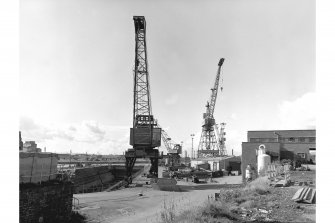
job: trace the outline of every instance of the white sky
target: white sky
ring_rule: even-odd
[[[241,142],[246,140],[247,130],[294,129],[315,128],[315,2],[310,0],[282,1],[275,0],[193,1],[162,1],[60,0],[56,1],[44,0],[24,0],[20,6],[20,127],[24,141],[36,140],[40,148],[47,147],[47,151],[85,153],[120,154],[129,147],[129,129],[132,124],[132,70],[134,58],[134,34],[133,15],[144,15],[147,22],[147,45],[153,113],[175,142],[184,141],[184,149],[191,150],[191,132],[196,134],[194,145],[198,146],[203,113],[213,85],[219,59],[224,56],[223,73],[223,92],[219,91],[215,112],[216,122],[227,122],[227,148],[230,155],[232,148],[237,155],[241,150]]]

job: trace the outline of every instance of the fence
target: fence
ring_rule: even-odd
[[[267,175],[269,179],[272,179],[277,178],[283,176],[284,176],[284,178],[288,183],[290,180],[290,165],[272,164],[271,163],[268,167],[267,171]]]

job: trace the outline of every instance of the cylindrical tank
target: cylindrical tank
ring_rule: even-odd
[[[260,145],[258,151],[257,163],[258,175],[261,175],[266,173],[268,167],[271,163],[271,157],[269,155],[265,154],[265,145]]]

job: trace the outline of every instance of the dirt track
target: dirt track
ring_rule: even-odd
[[[225,184],[236,184],[241,183],[241,176],[228,176],[221,178],[216,178],[217,183],[205,184],[196,184],[189,182],[177,182],[183,190],[183,192],[173,192],[154,190],[151,188],[144,187],[128,188],[116,191],[108,192],[101,192],[85,194],[77,194],[73,196],[78,198],[81,207],[80,212],[88,217],[89,222],[134,222],[138,223],[143,222],[158,222],[160,219],[160,213],[163,209],[164,204],[168,206],[174,205],[177,210],[183,210],[188,209],[193,206],[198,206],[208,199],[208,196],[213,196],[221,188],[225,186]],[[138,193],[143,193],[143,196],[139,196]]]

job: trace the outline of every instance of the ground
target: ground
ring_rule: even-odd
[[[148,186],[129,188],[108,192],[101,192],[85,194],[78,194],[74,195],[79,201],[80,208],[79,212],[87,217],[89,222],[134,222],[138,223],[143,222],[160,222],[162,210],[170,209],[174,211],[176,215],[182,215],[185,211],[195,209],[214,197],[214,194],[219,192],[223,188],[234,188],[242,182],[241,176],[225,176],[221,178],[215,178],[213,183],[195,184],[191,182],[181,181],[177,181],[183,192],[174,192],[154,190]],[[271,210],[267,217],[278,222],[315,222],[315,204],[298,204],[291,200],[292,196],[302,186],[291,186],[286,188],[274,188],[270,194],[260,196],[261,202],[264,202],[264,209]],[[290,175],[293,181],[315,181],[315,171],[295,171]],[[315,184],[310,186],[315,187]]]

